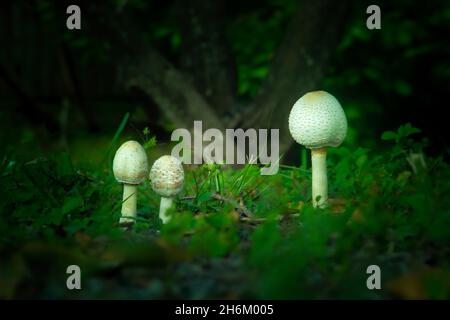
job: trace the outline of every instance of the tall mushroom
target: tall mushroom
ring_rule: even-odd
[[[184,180],[184,172],[182,164],[180,160],[170,155],[164,155],[155,161],[150,171],[149,177],[151,181],[152,188],[161,198],[159,216],[163,223],[167,223],[171,218],[167,215],[167,210],[172,206],[173,198],[182,191]]]
[[[345,138],[347,131],[347,121],[345,113],[337,99],[332,95],[324,91],[314,91],[306,94],[299,99],[294,105],[289,116],[289,128],[291,135],[296,142],[311,150],[312,168],[312,188],[313,206],[322,208],[326,206],[328,197],[328,189],[326,159],[327,147],[336,147],[340,145]]]
[[[114,175],[117,181],[123,184],[123,199],[121,213],[120,223],[127,222],[134,222],[136,217],[137,197],[137,186],[143,182],[147,176],[148,172],[148,164],[146,152],[139,142],[131,141],[124,142],[116,152],[113,162],[113,169]]]

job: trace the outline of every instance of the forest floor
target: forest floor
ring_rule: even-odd
[[[118,143],[120,132],[116,133],[107,156],[94,166],[76,165],[72,159],[81,155],[54,153],[35,158],[25,146],[10,150],[0,160],[0,298],[133,298],[140,299],[185,298],[195,299],[210,298],[330,298],[385,299],[450,298],[450,167],[443,157],[428,157],[423,151],[423,145],[411,139],[418,130],[407,125],[394,132],[385,133],[379,143],[386,145],[386,152],[378,153],[361,148],[355,150],[342,147],[331,150],[328,162],[330,205],[327,209],[315,209],[311,204],[311,169],[282,165],[279,174],[262,177],[259,166],[249,165],[239,169],[215,165],[185,166],[185,185],[182,194],[176,199],[171,221],[163,225],[158,218],[160,198],[151,189],[149,180],[139,186],[137,222],[125,230],[118,224],[123,189],[111,173],[111,158]],[[67,290],[68,265],[78,265],[82,271],[82,290]],[[381,290],[367,289],[367,268],[372,265],[379,265],[381,273]],[[151,155],[153,144],[147,138],[143,143]]]

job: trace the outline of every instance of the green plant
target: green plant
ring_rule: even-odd
[[[332,179],[329,208],[316,211],[311,202],[311,170],[283,165],[276,176],[261,176],[258,166],[247,165],[239,169],[222,166],[186,167],[185,185],[181,196],[170,210],[171,222],[162,225],[158,218],[159,196],[152,192],[147,180],[139,189],[136,223],[126,232],[119,227],[121,187],[116,182],[107,163],[101,168],[76,168],[68,154],[33,159],[25,154],[14,153],[3,155],[0,168],[0,190],[4,196],[0,200],[0,297],[7,298],[224,298],[429,298],[449,299],[450,295],[449,279],[450,205],[450,168],[443,157],[426,157],[426,169],[416,171],[408,159],[411,150],[425,150],[423,143],[412,140],[411,134],[419,132],[407,125],[395,133],[384,135],[390,137],[383,152],[362,148],[352,149],[341,147],[329,152],[329,174]],[[83,269],[83,291],[78,293],[65,290],[65,268],[70,264],[77,264]],[[382,271],[383,290],[366,290],[367,265],[378,264]]]

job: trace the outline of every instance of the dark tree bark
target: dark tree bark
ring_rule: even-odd
[[[234,102],[236,91],[236,68],[231,50],[226,35],[224,16],[224,0],[209,1],[199,0],[188,1],[182,0],[178,0],[178,16],[180,17],[182,37],[182,53],[180,61],[182,71],[189,75],[192,79],[196,87],[206,100],[216,111],[221,117],[227,113]]]
[[[133,56],[133,62],[128,63],[129,67],[126,71],[126,86],[130,88],[138,88],[142,91],[148,94],[157,105],[162,113],[179,128],[185,128],[190,129],[193,124],[194,120],[203,120],[203,128],[223,128],[222,122],[218,117],[215,112],[184,74],[180,72],[153,48],[148,47],[142,51],[140,56]]]
[[[286,151],[292,142],[287,127],[289,112],[296,100],[308,91],[320,89],[318,86],[322,78],[329,59],[332,55],[344,28],[350,1],[317,0],[303,2],[289,25],[284,38],[276,54],[267,79],[263,85],[258,95],[246,111],[237,117],[235,125],[247,128],[259,128],[263,127],[280,128],[280,152]]]
[[[55,133],[59,131],[59,125],[52,113],[46,110],[42,105],[38,103],[30,89],[19,80],[21,80],[19,72],[21,65],[16,63],[15,56],[17,52],[14,45],[18,41],[17,38],[24,34],[19,31],[29,29],[31,24],[22,25],[23,15],[28,14],[27,10],[22,7],[14,7],[13,3],[8,1],[3,1],[0,5],[1,18],[0,23],[2,42],[2,49],[0,68],[0,88],[4,84],[5,89],[9,90],[12,96],[16,97],[17,102],[16,106],[22,119],[31,125],[36,126],[44,126],[50,133]],[[18,33],[14,28],[17,24],[20,28]],[[19,60],[20,64],[23,61]]]
[[[302,95],[308,91],[317,89],[345,25],[349,0],[338,1],[328,0],[302,1],[286,31],[285,37],[276,53],[269,74],[258,95],[249,107],[235,117],[234,121],[223,121],[224,110],[229,110],[235,95],[235,68],[230,56],[220,15],[223,2],[194,0],[193,5],[179,3],[185,16],[181,20],[183,28],[183,51],[179,70],[149,44],[136,37],[144,27],[124,14],[107,12],[104,7],[92,3],[91,16],[108,17],[103,24],[99,21],[91,21],[92,30],[108,36],[114,50],[113,54],[122,57],[118,67],[125,66],[121,73],[121,82],[129,88],[137,88],[149,96],[162,114],[177,127],[191,128],[194,120],[202,120],[205,128],[212,127],[221,129],[225,127],[280,128],[280,151],[285,152],[292,142],[287,129],[287,118],[293,103]]]
[[[61,74],[69,97],[73,99],[78,107],[81,114],[86,123],[87,129],[91,132],[99,132],[99,127],[95,120],[91,111],[86,104],[78,77],[76,71],[75,63],[73,57],[69,48],[64,43],[60,45],[58,53],[61,69]]]
[[[28,123],[39,126],[42,125],[46,127],[48,131],[53,133],[59,131],[59,125],[50,114],[35,102],[32,98],[19,84],[8,72],[4,66],[0,64],[0,81],[3,81],[6,85],[16,96],[18,101],[19,101],[18,106],[21,114]]]
[[[89,11],[93,17],[103,17],[102,19],[88,20],[91,30],[100,38],[107,37],[112,48],[111,53],[112,59],[119,61],[115,66],[118,76],[118,80],[125,88],[142,93],[149,97],[151,107],[157,106],[160,114],[164,115],[167,120],[177,127],[191,129],[195,120],[203,120],[203,128],[223,128],[223,124],[216,112],[197,89],[189,77],[177,68],[147,42],[145,42],[139,37],[146,22],[132,19],[127,15],[120,12],[111,12],[110,8],[94,3],[89,3]]]
[[[141,58],[132,60],[128,84],[139,88],[148,94],[166,116],[179,127],[192,126],[193,120],[203,120],[204,126],[221,128],[225,126],[220,109],[229,106],[234,96],[234,88],[229,87],[231,75],[225,70],[230,68],[227,59],[228,53],[222,54],[224,42],[220,24],[214,26],[220,7],[197,4],[193,7],[193,15],[187,14],[185,38],[186,42],[182,66],[190,73],[191,78],[178,70],[152,48],[149,53],[143,48]],[[268,76],[258,95],[246,110],[238,115],[225,127],[262,128],[280,128],[280,150],[283,154],[292,143],[287,127],[288,114],[294,102],[306,92],[317,89],[330,59],[344,29],[350,1],[317,0],[302,2],[289,25],[284,38],[276,54]],[[202,50],[203,41],[208,46],[208,50]],[[209,86],[214,94],[209,96]]]

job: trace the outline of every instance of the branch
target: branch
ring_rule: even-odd
[[[197,90],[188,77],[180,71],[147,42],[143,42],[141,37],[142,29],[147,23],[122,12],[111,12],[108,6],[99,6],[93,3],[91,8],[92,16],[104,16],[109,18],[107,23],[95,20],[91,21],[95,26],[95,30],[100,34],[108,34],[113,48],[113,54],[121,61],[116,65],[119,77],[119,82],[129,89],[137,89],[148,97],[152,106],[156,106],[160,112],[174,125],[179,128],[191,128],[195,120],[203,120],[204,129],[215,127],[220,129],[223,127],[221,119],[217,116],[215,111],[211,106]]]
[[[154,49],[150,47],[146,47],[145,49],[141,50],[139,55],[133,57],[133,62],[127,63],[128,67],[126,73],[126,87],[131,88],[136,87],[147,94],[158,106],[163,114],[178,127],[183,127],[192,126],[194,120],[203,120],[203,128],[222,128],[223,124],[209,104],[205,100],[196,90],[187,78]]]

